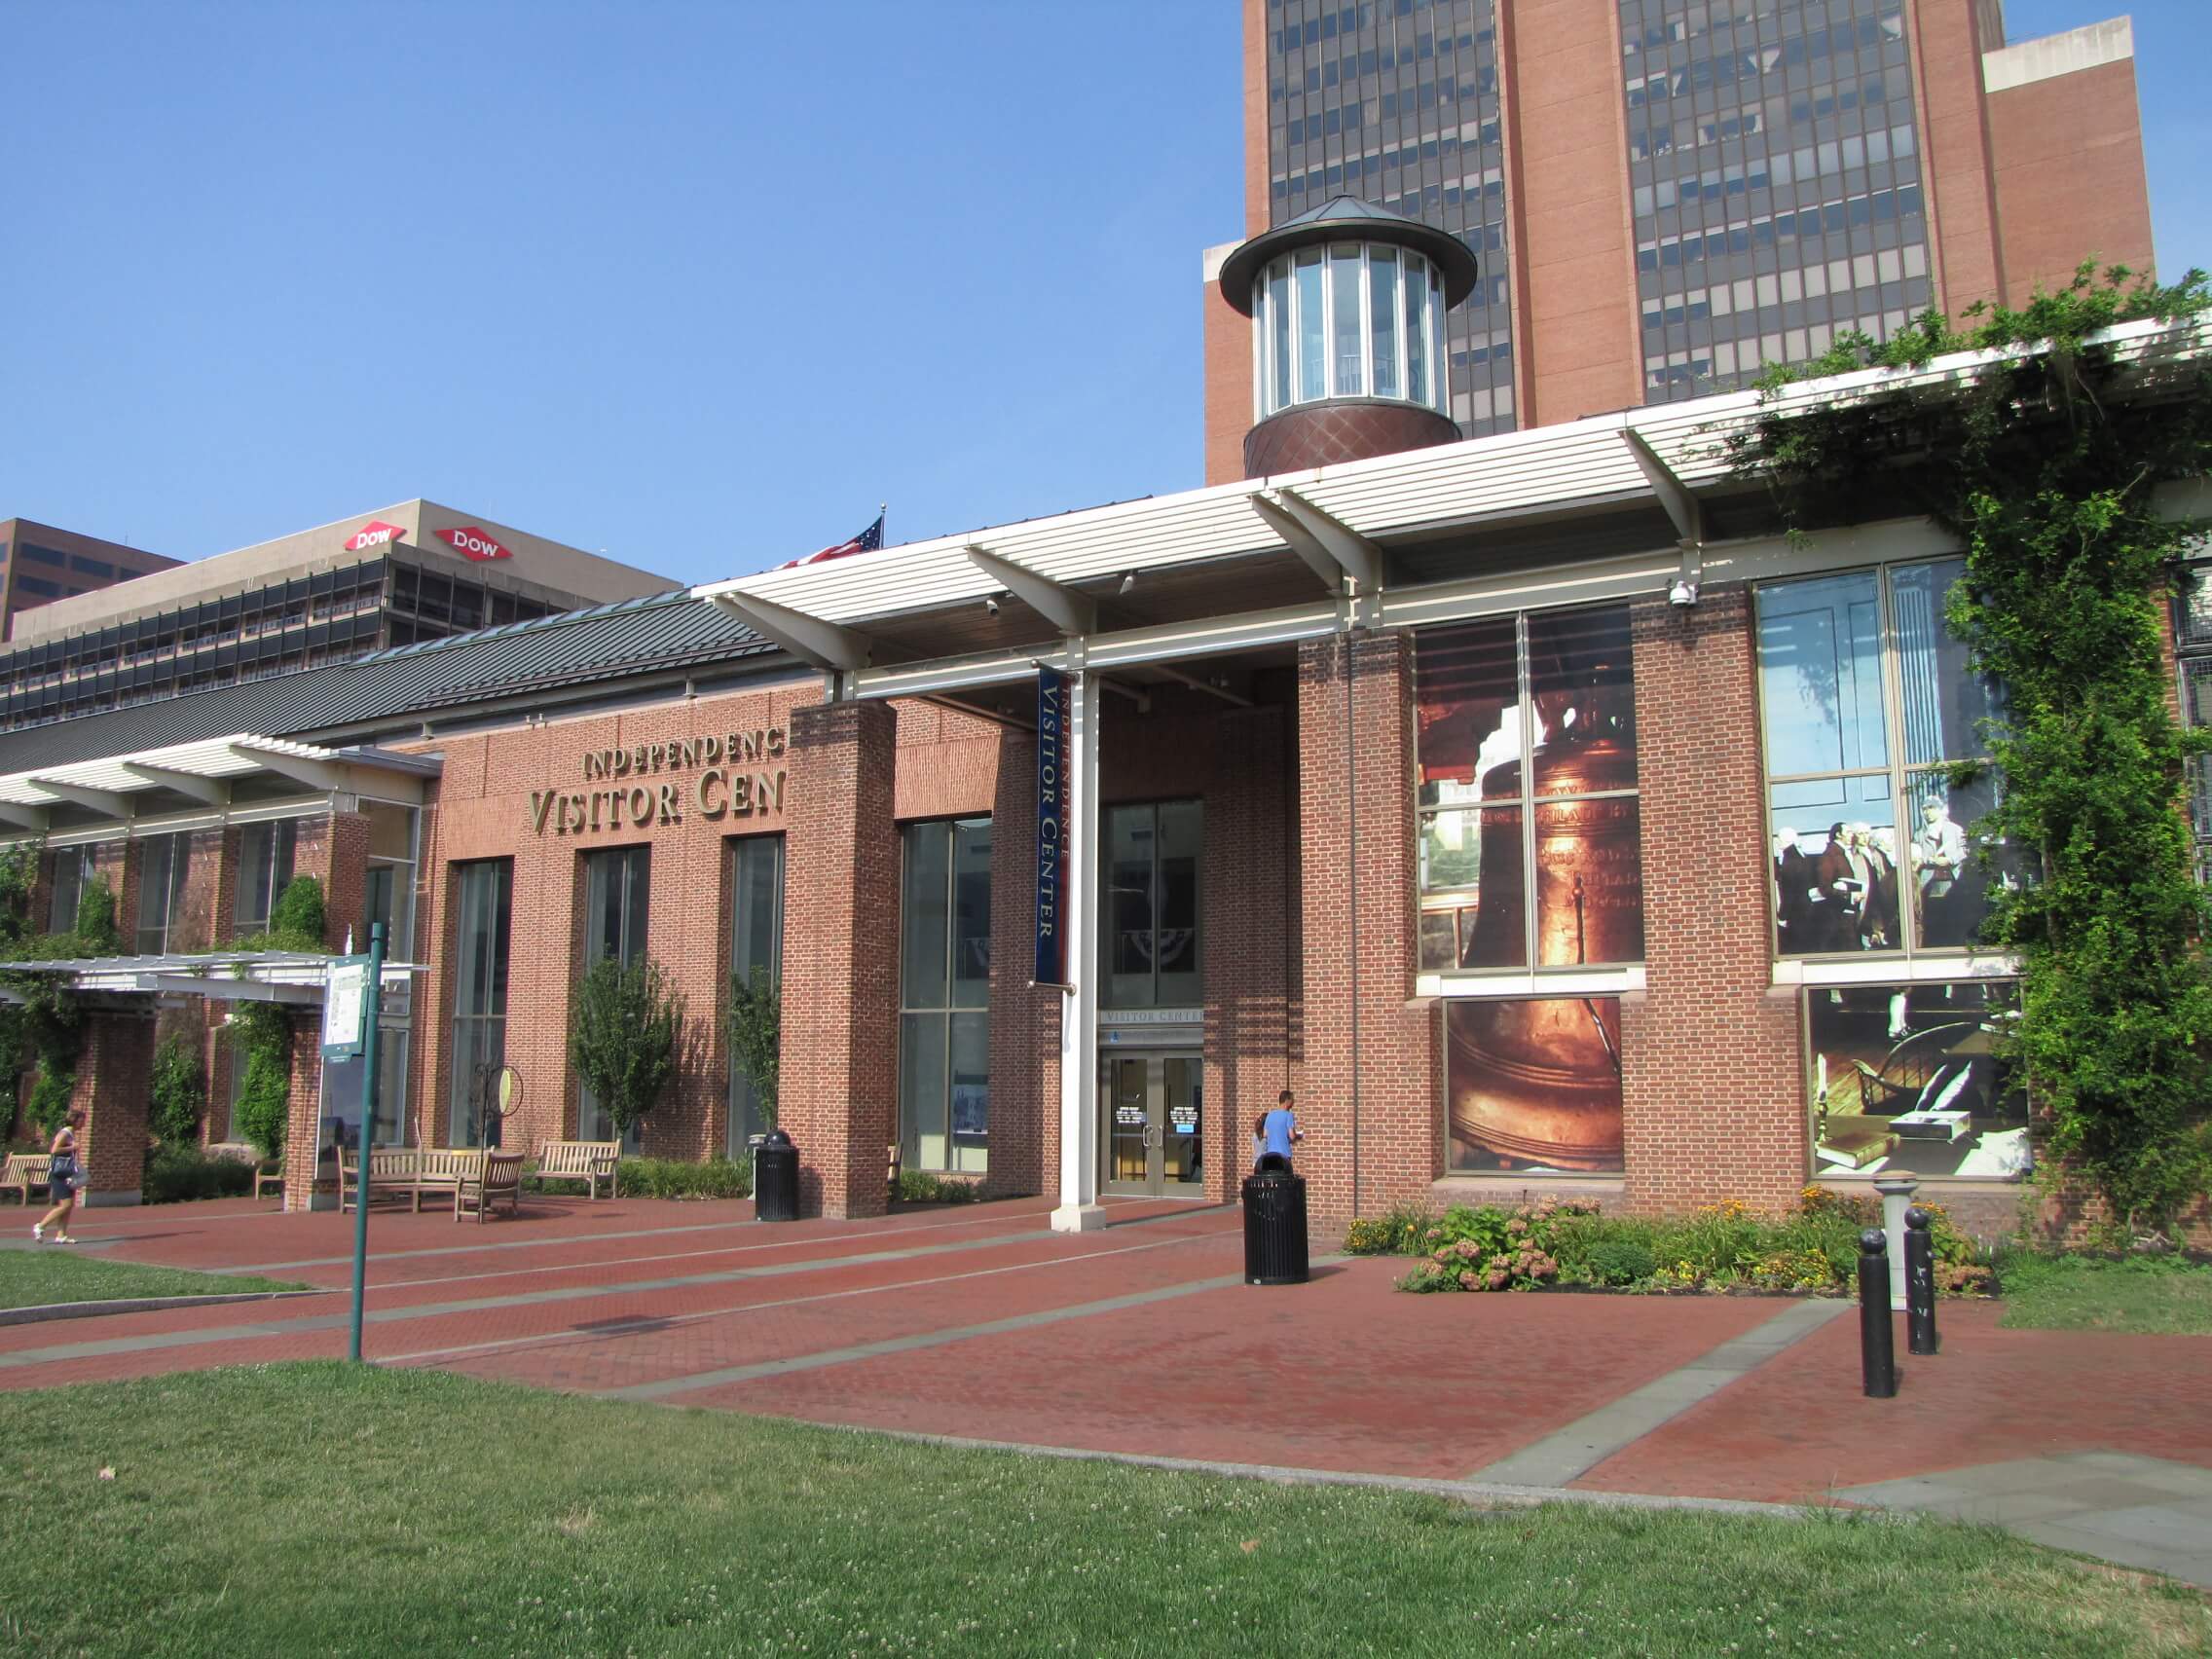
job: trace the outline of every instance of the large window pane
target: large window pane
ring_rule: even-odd
[[[952,826],[946,822],[910,825],[905,831],[903,916],[902,934],[903,955],[903,1005],[912,1008],[943,1008],[948,1004],[948,920],[946,899],[950,866]]]
[[[947,1018],[942,1012],[902,1014],[901,1074],[901,1108],[903,1161],[918,1169],[942,1170],[948,1167]]]
[[[53,857],[54,875],[47,931],[57,934],[70,933],[75,929],[84,887],[89,878],[92,856],[91,848],[71,848],[60,849]]]
[[[1200,1000],[1200,861],[1202,854],[1202,808],[1198,801],[1163,802],[1158,809],[1160,863],[1158,882],[1160,924],[1154,952],[1159,976],[1154,999],[1159,1006],[1193,1007]]]
[[[1518,636],[1515,618],[1508,616],[1423,630],[1417,644],[1417,685],[1420,803],[1442,805],[1487,798],[1510,798],[1520,794],[1524,734],[1519,696]]]
[[[1400,395],[1398,338],[1399,290],[1398,257],[1395,251],[1377,249],[1370,252],[1371,305],[1371,345],[1375,396],[1395,398]]]
[[[1356,245],[1330,249],[1332,392],[1338,396],[1363,396],[1361,292],[1361,250]]]
[[[1769,786],[1773,827],[1772,869],[1780,952],[1790,956],[1901,948],[1899,841],[1890,780],[1882,776],[1806,780]]]
[[[1295,261],[1294,280],[1297,292],[1298,368],[1297,400],[1305,402],[1327,396],[1325,362],[1326,320],[1323,303],[1323,256],[1318,249],[1298,254]]]
[[[1424,261],[1409,257],[1405,269],[1406,291],[1407,396],[1413,401],[1426,403],[1436,401],[1430,384],[1429,270]]]
[[[990,907],[991,827],[988,819],[908,825],[903,832],[905,853],[902,918],[903,951],[900,1082],[902,1157],[915,1168],[980,1174],[988,1168]]]
[[[1108,809],[1105,830],[1106,926],[1103,943],[1107,964],[1105,1002],[1110,1007],[1148,1007],[1153,1001],[1152,963],[1153,938],[1157,928],[1155,821],[1150,805]]]
[[[171,947],[171,936],[189,874],[191,840],[189,833],[180,832],[149,837],[142,844],[137,908],[136,946],[139,955],[165,955]]]
[[[2024,1092],[1997,1052],[2015,988],[2010,981],[1886,984],[1808,989],[1805,1003],[1811,1072],[1806,1081],[1818,1163],[1824,1173],[1874,1174],[1899,1164],[1924,1177],[2010,1178],[2027,1174],[2032,1161]]]
[[[1266,307],[1270,332],[1270,414],[1287,406],[1294,400],[1293,380],[1294,363],[1292,308],[1288,259],[1275,261],[1269,269],[1266,295]]]
[[[950,1015],[950,1146],[947,1169],[979,1173],[987,1168],[989,1118],[989,1051],[988,1014],[980,1013],[961,1013]]]
[[[1995,808],[1998,781],[1994,773],[1984,773],[1966,785],[1954,785],[1944,770],[1906,773],[1905,802],[1910,818],[1910,837],[1905,850],[1917,946],[1934,950],[1977,945],[1995,890],[2017,885],[2020,864],[2009,846],[1976,839],[1971,827]]]
[[[1424,894],[1421,905],[1421,967],[1425,972],[1525,967],[1528,959],[1525,903],[1523,811],[1519,806],[1495,806],[1473,810],[1422,814],[1420,851]]]
[[[1934,564],[1901,568],[1892,572],[1892,604],[1898,643],[1902,756],[1907,764],[1980,757],[1988,751],[1979,724],[1997,712],[1992,680],[1970,673],[1968,647],[1951,632],[1944,618],[1950,589],[1965,578],[1964,561],[1945,561]]]
[[[750,983],[756,970],[765,972],[770,981],[780,983],[782,934],[784,841],[782,836],[751,836],[731,841],[732,930],[729,968],[734,978]],[[728,1156],[738,1158],[752,1135],[763,1132],[767,1126],[755,1086],[731,1056],[724,1144]]]
[[[1447,1004],[1449,1162],[1455,1172],[1553,1171],[1616,1171],[1622,1167],[1622,1109],[1619,1004],[1609,998],[1561,998],[1534,1000],[1461,1000]]]
[[[952,1001],[956,1007],[987,1008],[991,958],[991,928],[990,884],[991,830],[988,822],[958,825],[954,834],[953,942],[951,962]]]
[[[1538,964],[1546,967],[1634,963],[1643,959],[1639,801],[1631,795],[1542,803],[1534,807]]]
[[[268,927],[276,901],[292,878],[296,849],[297,820],[289,819],[271,823],[248,825],[241,830],[237,891],[233,922],[240,933],[263,931]]]
[[[1531,788],[1538,796],[1636,788],[1632,650],[1628,612],[1621,607],[1531,613],[1527,620],[1530,690],[1535,720],[1534,741],[1544,753]]]
[[[640,846],[603,850],[585,855],[585,917],[584,961],[586,969],[609,957],[631,967],[646,955],[649,907],[649,848]],[[579,1084],[579,1138],[613,1139],[612,1122],[590,1088]],[[642,1148],[642,1125],[633,1124],[623,1143],[630,1151]]]
[[[1768,772],[1771,776],[1838,771],[1887,765],[1888,754],[1880,666],[1880,608],[1876,574],[1862,572],[1761,587],[1758,596],[1758,640]]]
[[[448,1109],[451,1144],[463,1147],[495,1144],[495,1102],[491,1096],[493,1081],[503,1062],[511,927],[511,865],[505,860],[464,864],[457,867],[458,922],[453,1070]]]

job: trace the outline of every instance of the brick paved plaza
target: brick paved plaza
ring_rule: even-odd
[[[1756,1298],[1542,1295],[1433,1298],[1393,1294],[1398,1262],[1324,1259],[1308,1287],[1246,1288],[1235,1211],[1137,1200],[1116,1204],[1110,1228],[1078,1237],[1047,1230],[1048,1198],[917,1210],[870,1221],[756,1225],[750,1205],[532,1197],[517,1221],[459,1228],[445,1215],[374,1210],[366,1353],[379,1364],[430,1366],[571,1391],[987,1441],[1350,1474],[1769,1502],[1833,1501],[1847,1490],[2011,1462],[2109,1454],[2212,1472],[2212,1338],[2000,1330],[1995,1306],[1946,1305],[1940,1357],[1907,1360],[1897,1400],[1861,1394],[1856,1322],[1846,1305]],[[345,1353],[352,1222],[334,1214],[288,1216],[240,1200],[86,1217],[82,1249],[107,1259],[296,1279],[328,1294],[0,1328],[0,1387],[18,1388]]]

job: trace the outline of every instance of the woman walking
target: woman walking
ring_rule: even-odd
[[[77,1131],[85,1120],[82,1111],[73,1109],[67,1113],[63,1125],[55,1132],[50,1150],[49,1194],[54,1205],[33,1228],[34,1240],[44,1240],[48,1227],[55,1228],[53,1241],[67,1244],[76,1241],[66,1231],[82,1184],[77,1156]]]

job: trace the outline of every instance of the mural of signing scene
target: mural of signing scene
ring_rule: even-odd
[[[1419,632],[1416,646],[1419,752],[1420,970],[1477,980],[1485,972],[1612,967],[1641,961],[1643,942],[1631,647],[1627,608],[1615,606],[1490,618]],[[1455,1170],[1618,1170],[1621,1166],[1619,1010],[1613,998],[1455,999],[1447,1012],[1450,1157]]]
[[[2002,707],[1991,682],[1970,673],[1967,651],[1943,623],[1944,607],[1964,566],[1945,561],[1762,586],[1758,594],[1760,677],[1771,815],[1771,888],[1778,952],[1795,957],[1963,947],[1977,942],[1993,887],[2014,879],[2008,848],[1974,838],[1971,828],[1996,805],[1997,777],[1986,769],[1956,783],[1960,763],[1978,761],[1987,751],[1981,725]]]
[[[1806,1021],[1812,1068],[1809,1082],[1820,1173],[1870,1175],[1904,1168],[1918,1175],[1995,1179],[2020,1177],[2031,1168],[2025,1095],[1996,1052],[2008,1017],[2009,981],[1980,981],[1815,988],[1807,992]]]

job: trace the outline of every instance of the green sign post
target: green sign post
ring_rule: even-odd
[[[359,1056],[364,1060],[360,1116],[356,1133],[356,1223],[349,1360],[360,1361],[367,1256],[367,1198],[372,1139],[379,1078],[381,981],[385,951],[385,924],[372,925],[368,956],[341,958],[332,963],[325,998],[322,1054],[325,1061]]]

